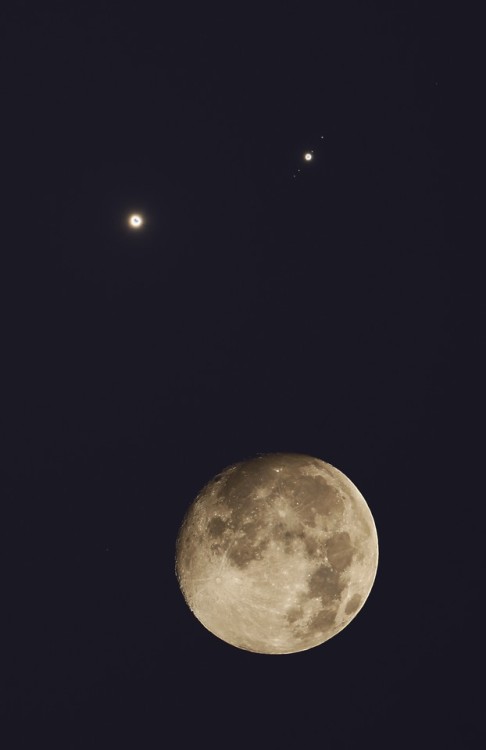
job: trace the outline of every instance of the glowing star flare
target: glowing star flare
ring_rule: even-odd
[[[137,214],[134,214],[129,217],[129,223],[130,227],[136,229],[140,228],[143,224],[143,220],[141,216]]]
[[[312,160],[313,156],[312,152],[306,152],[304,155],[304,160],[308,162]]]

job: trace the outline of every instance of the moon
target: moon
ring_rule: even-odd
[[[363,607],[375,580],[378,561],[378,539],[372,513],[357,487],[338,469],[320,459],[301,454],[269,453],[227,467],[204,487],[189,508],[182,522],[176,542],[175,571],[184,598],[189,608],[206,629],[225,642],[243,650],[265,654],[290,654],[319,646],[345,628]]]

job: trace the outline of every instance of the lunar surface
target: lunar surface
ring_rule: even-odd
[[[197,619],[214,635],[238,648],[265,654],[295,653],[318,646],[346,627],[364,605],[374,582],[378,561],[378,543],[375,525],[368,505],[354,484],[339,470],[319,459],[299,454],[274,453],[261,456],[228,467],[206,485],[189,508],[183,520],[176,543],[176,574],[185,600]]]

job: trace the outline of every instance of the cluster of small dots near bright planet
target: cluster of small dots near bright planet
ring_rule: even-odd
[[[139,230],[143,228],[145,222],[143,216],[139,214],[130,214],[126,222],[131,230]],[[306,166],[304,169],[314,161],[315,157],[315,149],[309,149],[302,154],[301,159]],[[292,175],[294,179],[298,177],[301,172],[300,166]],[[324,141],[324,136],[320,136],[320,140]]]
[[[309,149],[303,153],[302,158],[303,162],[308,166],[314,160],[315,156],[315,150]],[[297,178],[302,171],[300,167],[293,173],[293,179]],[[320,136],[320,141],[324,140],[324,136]]]

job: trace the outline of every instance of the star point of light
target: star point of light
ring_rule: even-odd
[[[134,229],[138,229],[142,227],[143,223],[143,219],[141,215],[137,214],[133,214],[129,216],[128,222],[130,227]]]
[[[313,158],[313,153],[311,152],[306,152],[304,155],[304,160],[308,162],[310,162]]]

